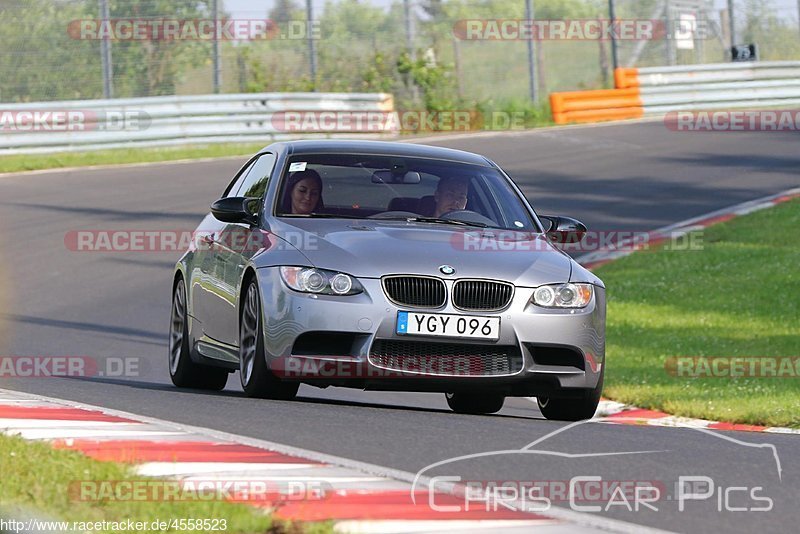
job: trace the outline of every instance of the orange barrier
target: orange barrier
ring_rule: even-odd
[[[551,106],[554,113],[561,113],[582,110],[622,107],[633,107],[642,106],[638,87],[630,89],[616,89],[570,92],[555,93],[551,94]]]
[[[573,122],[590,122],[639,118],[644,114],[638,86],[638,69],[633,68],[615,69],[614,76],[616,89],[610,89],[551,93],[550,97],[554,123],[559,124],[565,124]]]
[[[634,87],[639,87],[638,68],[616,68],[614,72],[615,87],[618,89],[624,89]]]
[[[630,107],[628,108],[594,109],[590,110],[568,112],[560,114],[554,114],[554,120],[556,124],[585,123],[642,118],[645,110],[641,107]]]

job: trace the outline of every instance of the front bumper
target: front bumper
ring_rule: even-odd
[[[276,375],[285,380],[297,380],[321,386],[334,385],[384,390],[449,392],[476,388],[501,390],[508,396],[530,396],[560,392],[566,394],[596,387],[604,363],[605,351],[605,289],[596,286],[593,300],[586,308],[577,310],[557,310],[541,308],[530,303],[534,288],[516,287],[511,304],[500,313],[461,312],[449,302],[437,309],[415,310],[398,306],[387,299],[379,279],[359,279],[365,290],[362,294],[346,297],[304,294],[288,289],[282,281],[277,268],[261,268],[258,273],[263,302],[265,347],[270,367]],[[451,372],[446,368],[417,367],[400,371],[382,366],[370,353],[380,341],[413,341],[462,345],[469,353],[506,347],[521,359],[520,365],[490,375]],[[401,335],[395,332],[398,311],[421,311],[435,313],[500,317],[500,338],[493,342]],[[449,294],[454,280],[444,280]]]

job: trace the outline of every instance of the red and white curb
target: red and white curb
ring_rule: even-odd
[[[269,442],[58,399],[0,389],[0,432],[30,440],[47,441],[57,448],[78,451],[94,459],[128,464],[138,475],[179,481],[185,487],[196,487],[198,481],[230,481],[259,483],[273,489],[274,498],[247,503],[269,510],[275,518],[296,521],[333,521],[337,532],[436,532],[469,531],[538,532],[552,534],[595,532],[599,529],[621,532],[648,532],[642,526],[554,507],[544,515],[508,509],[488,510],[473,507],[465,511],[464,501],[451,494],[437,491],[433,496],[437,506],[458,506],[462,511],[445,512],[429,506],[429,493],[415,489],[416,503],[412,501],[411,488],[416,474],[400,471]],[[323,494],[302,494],[297,498],[286,498],[285,488],[299,485],[326,488]],[[422,477],[417,480],[427,487],[428,480]]]
[[[800,429],[720,422],[672,415],[658,411],[644,409],[605,399],[600,402],[593,421],[618,424],[702,428],[713,430],[755,432],[790,434],[800,434]],[[800,197],[800,188],[793,188],[777,194],[746,202],[655,230],[649,233],[646,243],[650,245],[683,236],[691,232],[701,230],[722,222],[728,221],[737,217],[765,209]],[[613,248],[605,248],[575,259],[585,267],[593,269],[637,251],[629,242]]]
[[[739,204],[680,222],[649,232],[644,240],[637,236],[638,243],[632,239],[622,242],[616,246],[605,247],[593,252],[576,257],[576,261],[588,269],[592,269],[633,253],[638,250],[666,241],[684,236],[689,233],[701,230],[719,223],[725,222],[737,217],[765,209],[800,197],[800,188],[794,188],[776,194]]]
[[[644,409],[609,400],[601,400],[593,422],[635,425],[642,425],[666,427],[702,428],[711,430],[789,434],[800,434],[800,429],[795,429],[783,427],[771,427],[756,425],[721,422],[671,415],[663,412]]]

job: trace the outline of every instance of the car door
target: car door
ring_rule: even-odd
[[[192,316],[199,321],[203,334],[208,335],[207,330],[213,317],[209,309],[211,297],[217,289],[216,274],[212,272],[215,268],[216,242],[226,225],[209,213],[196,230],[193,239],[193,259],[189,275],[190,281],[190,291],[192,303]],[[254,164],[256,158],[252,158],[247,164],[240,169],[223,192],[222,197],[234,196]]]
[[[207,335],[217,341],[233,346],[238,346],[238,312],[237,303],[243,272],[249,260],[257,251],[257,245],[262,242],[260,228],[238,223],[221,223],[222,228],[214,243],[213,264],[209,270],[211,283],[215,289],[207,294],[208,313],[210,322],[205,331]],[[258,156],[247,175],[230,195],[263,199],[277,156],[271,153],[265,153]]]

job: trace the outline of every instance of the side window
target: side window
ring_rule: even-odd
[[[253,159],[238,173],[236,177],[228,186],[223,194],[223,198],[235,196],[241,185],[244,180],[253,166],[256,160]]]
[[[235,196],[250,197],[260,198],[264,195],[270,176],[275,164],[276,158],[275,154],[268,153],[260,156],[255,162],[236,191]]]

